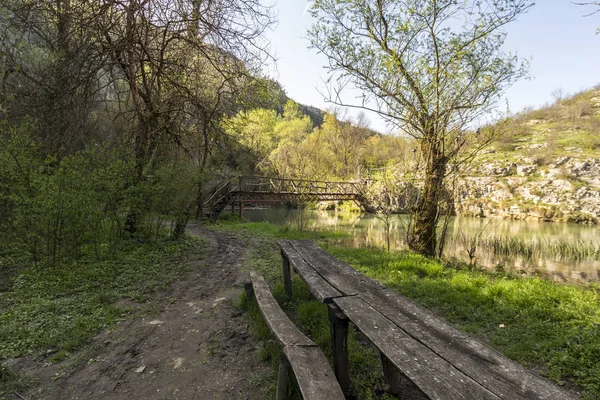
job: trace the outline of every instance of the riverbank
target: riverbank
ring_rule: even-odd
[[[438,313],[459,328],[490,345],[518,362],[579,393],[585,399],[596,399],[600,394],[600,295],[597,287],[579,287],[564,285],[536,278],[525,279],[505,273],[470,270],[463,264],[447,265],[407,252],[387,253],[378,249],[352,249],[336,245],[340,235],[323,232],[299,232],[287,227],[280,227],[266,223],[219,222],[216,229],[237,233],[254,240],[262,236],[265,245],[253,248],[249,256],[250,268],[259,270],[271,280],[276,296],[310,337],[329,353],[328,323],[325,308],[312,300],[297,277],[294,282],[296,295],[290,303],[285,300],[281,280],[281,262],[277,247],[268,243],[277,238],[312,238],[327,250],[367,275]],[[382,392],[382,378],[372,371],[379,371],[377,357],[360,344],[362,338],[354,333],[350,339],[351,359],[355,365],[353,389],[361,398],[378,397]],[[264,357],[271,360],[278,360],[276,350],[265,344]],[[258,338],[266,339],[267,333],[255,319],[254,331]]]
[[[444,258],[455,258],[463,262],[474,263],[491,271],[501,270],[525,276],[540,277],[562,283],[586,285],[593,284],[600,284],[600,238],[598,227],[578,224],[516,221],[496,219],[484,219],[469,217],[452,217],[448,227],[444,252]],[[283,208],[273,208],[266,210],[246,210],[245,217],[251,222],[267,221],[279,225],[288,225],[295,228],[311,229],[316,228],[329,230],[348,234],[347,238],[340,238],[339,242],[341,246],[357,248],[387,248],[387,226],[381,219],[374,215],[345,212],[318,210],[291,210]],[[406,232],[409,222],[409,217],[405,215],[393,215],[389,220],[391,249],[395,251],[406,249]]]

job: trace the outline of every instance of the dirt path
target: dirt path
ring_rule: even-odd
[[[245,259],[246,246],[231,234],[214,232],[192,225],[187,229],[206,240],[206,248],[202,251],[203,259],[195,261],[193,271],[185,278],[175,283],[165,297],[157,302],[158,314],[151,318],[123,323],[111,331],[100,334],[94,341],[98,349],[84,365],[61,377],[60,366],[51,365],[29,371],[40,378],[42,385],[26,397],[31,399],[261,399],[261,394],[256,385],[268,372],[268,367],[255,358],[255,345],[249,335],[246,317],[235,304],[242,291],[243,276],[238,269]]]

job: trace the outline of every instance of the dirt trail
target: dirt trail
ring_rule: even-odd
[[[188,230],[206,240],[206,247],[202,252],[203,260],[195,261],[193,271],[182,280],[176,282],[157,306],[160,311],[152,318],[124,322],[111,331],[100,334],[93,342],[101,348],[83,366],[54,380],[50,379],[61,368],[53,365],[29,371],[40,378],[42,385],[26,397],[36,399],[260,399],[261,395],[255,383],[268,374],[268,367],[255,358],[255,345],[249,335],[247,321],[241,310],[235,304],[242,291],[243,276],[238,269],[245,259],[246,245],[230,234],[213,232],[191,224]]]

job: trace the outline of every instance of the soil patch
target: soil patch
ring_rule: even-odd
[[[188,231],[205,239],[205,248],[200,250],[201,258],[193,262],[193,269],[186,278],[173,284],[169,291],[155,301],[158,312],[147,318],[123,322],[112,330],[103,332],[96,337],[88,350],[72,357],[81,361],[73,368],[73,360],[57,364],[47,364],[44,357],[16,359],[14,368],[38,379],[41,385],[24,396],[29,399],[262,399],[261,392],[256,386],[270,373],[269,368],[255,356],[257,344],[252,340],[248,331],[248,320],[236,303],[242,293],[245,276],[239,269],[246,259],[246,245],[232,234],[215,232],[190,224]]]

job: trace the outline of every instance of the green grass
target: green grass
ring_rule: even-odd
[[[332,361],[332,355],[327,306],[313,299],[306,285],[296,276],[293,281],[293,295],[291,301],[285,294],[283,284],[279,283],[274,285],[272,289],[273,295],[295,323],[301,329],[322,349],[327,357]],[[394,398],[383,393],[384,383],[378,353],[360,343],[358,333],[350,328],[348,340],[349,357],[353,382],[352,391],[358,398],[365,399],[379,398],[386,399]],[[242,306],[247,310],[251,323],[250,327],[253,337],[262,343],[259,353],[261,359],[271,365],[271,378],[266,385],[263,394],[264,398],[274,398],[276,390],[276,378],[281,352],[281,348],[261,316],[255,300],[249,301],[244,294],[241,300]],[[302,399],[295,380],[291,377],[288,394],[289,399]]]
[[[289,224],[283,226],[272,224],[268,222],[248,222],[240,223],[240,220],[236,218],[219,219],[212,227],[216,230],[238,232],[248,236],[259,236],[263,238],[282,239],[296,240],[311,239],[316,240],[331,239],[347,237],[347,233],[332,231],[317,230],[313,229],[299,230]]]
[[[123,244],[113,257],[100,261],[90,257],[73,264],[50,267],[29,266],[14,279],[11,290],[0,294],[0,361],[29,354],[42,353],[49,355],[49,361],[60,361],[67,358],[69,354],[85,345],[103,328],[110,327],[118,321],[127,318],[138,309],[119,306],[114,302],[121,299],[130,300],[142,305],[161,291],[189,267],[185,256],[201,243],[198,239],[187,237],[178,241],[160,239],[144,242],[132,241]],[[18,382],[5,366],[0,372],[0,394],[9,390]]]
[[[492,273],[451,267],[409,252],[389,254],[379,249],[352,249],[338,247],[324,236],[316,234],[315,239],[319,245],[365,274],[436,312],[457,327],[486,342],[516,361],[540,371],[558,384],[575,385],[583,392],[584,399],[597,399],[600,395],[600,293],[595,285],[584,288],[558,284],[535,278],[524,279],[501,273]],[[289,303],[285,298],[281,284],[281,260],[276,246],[272,244],[279,228],[262,224],[239,224],[219,227],[238,232],[252,232],[253,248],[250,268],[256,268],[268,276],[278,300],[305,332],[329,354],[329,335],[326,308],[312,300],[301,282],[294,281],[294,299]],[[350,346],[354,392],[360,398],[381,398],[380,366],[376,354],[359,345],[355,338]],[[305,233],[284,232],[289,237],[297,234],[307,238]]]

